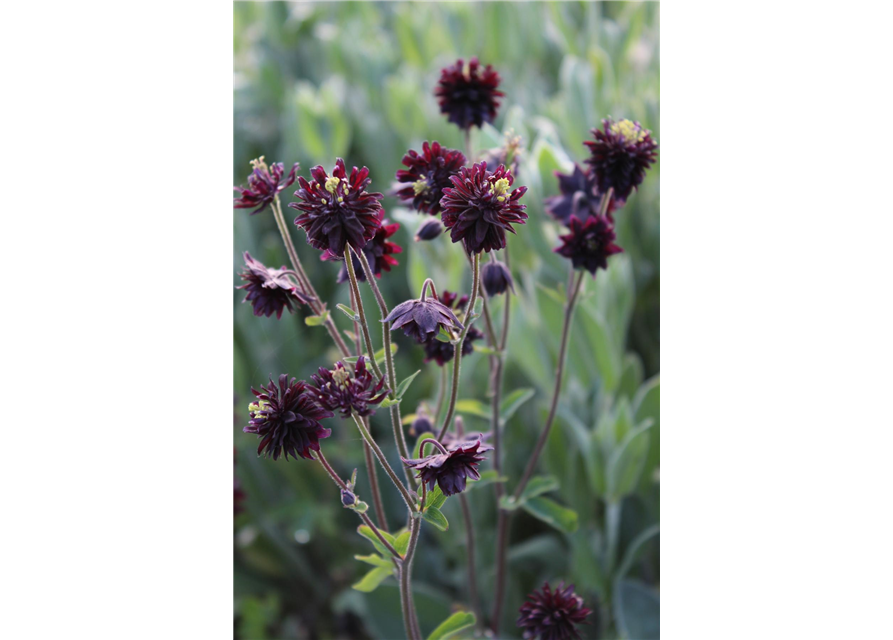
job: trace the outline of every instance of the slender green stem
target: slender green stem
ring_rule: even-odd
[[[415,501],[412,495],[398,477],[388,462],[384,454],[363,423],[356,414],[352,414],[352,418],[366,441],[372,449],[375,455],[398,490],[411,513],[416,512]]]
[[[401,606],[404,620],[404,624],[409,640],[422,640],[420,629],[414,603],[411,584],[411,569],[418,541],[421,522],[421,518],[410,518],[410,538],[408,548],[400,569],[400,586]]]
[[[378,480],[376,467],[371,448],[364,440],[363,445],[364,455],[370,487],[372,494],[373,504],[379,525],[383,530],[388,531],[386,515],[384,509]],[[359,336],[359,328],[358,323],[355,319],[354,324],[355,348],[357,356],[362,355],[361,340]],[[355,297],[351,287],[350,292],[351,303],[352,309],[355,304]],[[368,417],[363,417],[364,423],[369,430],[369,421]]]
[[[466,553],[468,572],[468,579],[469,599],[476,617],[478,628],[483,625],[482,613],[477,588],[475,547],[475,539],[474,530],[471,512],[465,492],[459,493],[460,504],[462,509],[466,536]]]
[[[315,314],[320,315],[326,311],[326,307],[315,290],[304,269],[293,243],[282,212],[278,195],[271,204],[275,219],[294,270],[297,275],[301,288],[313,298],[310,305]],[[350,352],[330,314],[325,320],[324,325],[341,353],[345,357],[349,356]]]
[[[389,315],[388,307],[377,285],[374,275],[366,257],[362,251],[355,251],[377,304],[380,312],[382,321]],[[388,385],[391,390],[390,397],[396,399],[395,393],[397,386],[396,374],[393,354],[391,347],[390,328],[389,323],[383,322],[383,338],[386,370],[388,378]],[[400,455],[405,458],[409,458],[409,451],[402,425],[402,420],[399,403],[395,403],[389,407],[394,437]],[[417,485],[416,479],[408,469],[404,469],[404,474],[412,490],[416,490]]]
[[[371,339],[364,308],[352,259],[350,252],[350,245],[347,245],[344,258],[354,299],[356,306],[355,310],[360,317],[360,323],[371,365],[376,375],[380,379],[384,378],[382,372],[375,359],[375,350]]]
[[[357,512],[357,514],[379,539],[392,555],[398,560],[402,560],[402,556],[397,551],[384,537],[376,526],[366,514]],[[336,484],[343,490],[350,491],[349,486],[341,479],[328,462],[321,450],[316,452],[318,460]]]
[[[465,314],[464,321],[464,328],[455,346],[450,400],[446,414],[437,439],[442,441],[448,429],[454,414],[458,395],[458,387],[460,375],[462,347],[470,327],[474,320],[472,316],[475,304],[477,300],[480,281],[480,254],[476,253],[473,257],[473,273],[471,294]]]
[[[435,425],[439,421],[444,402],[446,395],[446,389],[448,381],[448,371],[446,367],[440,367],[441,372],[439,389],[436,409],[433,417]]]

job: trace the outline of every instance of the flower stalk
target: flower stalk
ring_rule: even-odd
[[[353,419],[362,436],[368,444],[395,486],[401,494],[411,515],[416,512],[415,499],[398,477],[388,462],[381,449],[375,441],[361,419],[356,414],[352,414]]]

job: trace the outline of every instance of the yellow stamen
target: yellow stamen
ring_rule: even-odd
[[[627,119],[623,119],[618,122],[611,125],[610,129],[613,133],[622,135],[628,142],[641,142],[649,132],[633,122]]]
[[[428,189],[428,183],[426,178],[423,178],[413,183],[412,188],[413,186],[414,195],[418,195],[424,192]]]
[[[341,181],[339,177],[331,176],[326,179],[325,186],[327,191],[334,195],[335,192]]]
[[[506,199],[506,194],[510,186],[509,180],[505,178],[501,178],[494,183],[491,187],[491,193],[497,196],[497,200],[500,202],[504,202]]]
[[[264,156],[260,156],[259,158],[251,160],[250,163],[253,169],[259,168],[265,171],[268,171],[268,167],[264,161]]]

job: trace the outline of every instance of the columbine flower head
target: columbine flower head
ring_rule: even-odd
[[[397,197],[408,203],[419,212],[434,215],[438,214],[441,208],[440,203],[443,188],[451,186],[450,178],[458,173],[467,161],[465,157],[460,151],[444,148],[435,140],[430,146],[427,141],[422,144],[422,155],[411,149],[401,160],[408,170],[398,170],[395,177],[399,183],[411,183],[396,192]]]
[[[402,253],[402,249],[398,244],[386,240],[396,233],[400,226],[399,223],[391,223],[385,219],[374,237],[364,246],[362,250],[376,278],[380,278],[382,271],[389,272],[392,266],[397,266],[398,260],[392,255]],[[366,277],[359,258],[352,254],[354,270],[359,281],[365,281]],[[337,278],[337,283],[345,283],[349,278],[346,264],[342,264],[342,267]],[[338,259],[327,249],[321,256],[322,260]]]
[[[393,308],[386,318],[381,322],[390,322],[390,331],[401,327],[406,335],[413,338],[420,343],[424,343],[438,334],[442,326],[448,332],[453,330],[461,331],[464,327],[450,308],[439,301],[434,297],[426,297],[424,290],[420,299],[412,299],[402,303]]]
[[[284,267],[277,269],[270,269],[245,252],[243,255],[246,265],[239,277],[247,283],[236,289],[246,289],[246,296],[242,302],[251,302],[255,316],[271,316],[274,312],[279,319],[284,309],[293,312],[295,303],[309,304],[313,298],[299,291],[296,286],[287,276],[294,273]]]
[[[570,217],[574,216],[584,222],[590,217],[598,214],[601,198],[594,172],[590,169],[584,170],[576,163],[573,172],[569,174],[555,173],[558,180],[561,195],[551,196],[544,199],[544,205],[546,212],[559,221],[568,224]],[[618,206],[617,198],[612,197],[607,212],[609,220]]]
[[[488,64],[482,71],[477,56],[466,62],[459,58],[456,63],[441,70],[441,76],[435,91],[440,107],[441,113],[448,115],[448,120],[463,129],[469,129],[475,125],[481,128],[485,122],[491,122],[495,119],[499,103],[498,98],[505,94],[497,90],[500,80],[498,73]]]
[[[622,248],[614,244],[616,236],[613,227],[608,219],[602,216],[589,217],[585,223],[572,216],[570,220],[569,228],[570,234],[558,236],[564,243],[554,251],[571,260],[575,269],[583,268],[587,270],[594,276],[598,268],[607,269],[607,260],[611,255],[622,252]]]
[[[380,404],[391,390],[384,388],[384,377],[376,383],[374,375],[366,369],[366,356],[361,356],[358,360],[353,374],[341,361],[337,362],[334,369],[319,368],[318,373],[311,376],[316,387],[309,387],[308,391],[313,394],[317,402],[324,408],[331,411],[340,411],[343,418],[349,418],[353,412],[360,416],[367,416],[374,413],[373,405]]]
[[[584,606],[583,599],[574,593],[574,585],[564,586],[563,581],[554,592],[546,582],[541,591],[535,591],[528,595],[528,599],[520,608],[520,615],[517,621],[517,626],[523,628],[523,637],[527,639],[540,638],[540,640],[566,640],[572,638],[581,638],[575,626],[581,624],[589,624],[584,619],[593,612]]]
[[[299,167],[298,163],[294,164],[286,179],[282,182],[282,177],[284,173],[284,163],[274,163],[270,169],[264,162],[263,155],[259,158],[251,161],[253,172],[247,177],[249,187],[234,187],[234,191],[240,191],[240,197],[234,199],[234,208],[240,209],[257,207],[250,215],[257,214],[266,208],[273,200],[278,193],[294,183],[296,172]]]
[[[234,446],[234,497],[233,501],[234,509],[234,516],[235,516],[244,511],[243,503],[245,499],[245,494],[241,487],[240,479],[235,475],[236,455],[236,450]]]
[[[420,226],[414,238],[416,242],[432,240],[440,236],[444,229],[444,227],[438,219],[429,219]]]
[[[384,197],[381,193],[368,193],[365,188],[370,182],[368,168],[358,169],[354,166],[348,178],[343,160],[338,157],[332,176],[328,176],[321,165],[310,170],[314,181],[308,183],[302,176],[298,178],[301,187],[294,195],[301,201],[287,205],[302,212],[295,220],[295,224],[305,230],[309,244],[315,248],[329,251],[336,256],[343,258],[346,244],[350,243],[357,250],[362,249],[366,243],[374,238],[381,225],[383,210],[379,201]]]
[[[651,137],[651,132],[641,127],[639,123],[624,119],[616,123],[609,119],[603,119],[603,129],[592,129],[595,140],[583,142],[590,148],[591,156],[586,162],[590,164],[594,172],[598,188],[601,193],[606,193],[609,188],[614,187],[614,197],[621,202],[625,201],[633,189],[643,182],[646,171],[655,160],[658,145]]]
[[[455,349],[452,343],[439,340],[435,335],[423,343],[425,354],[424,362],[429,362],[433,360],[441,367],[452,360],[455,354]],[[438,298],[446,307],[454,311],[458,317],[466,307],[468,300],[468,296],[464,295],[460,297],[455,293],[445,290],[440,293]],[[485,337],[483,333],[475,327],[470,326],[462,346],[462,356],[468,356],[474,351],[474,342]]]
[[[506,246],[505,231],[515,232],[510,224],[524,224],[528,216],[524,211],[526,206],[518,202],[528,188],[524,186],[509,191],[514,179],[510,171],[501,165],[493,172],[487,171],[487,165],[484,161],[469,168],[463,167],[459,174],[450,178],[454,187],[444,189],[444,195],[441,201],[443,223],[448,228],[453,242],[463,241],[467,252],[472,253],[502,249]]]
[[[513,278],[509,269],[503,262],[497,260],[495,261],[489,261],[483,265],[481,273],[482,284],[487,295],[491,297],[504,293],[510,289],[514,292]]]
[[[333,413],[319,406],[308,391],[306,383],[282,374],[278,380],[278,387],[270,378],[270,385],[261,385],[261,391],[251,389],[257,400],[249,405],[250,420],[249,425],[243,428],[243,432],[257,434],[261,439],[257,452],[277,460],[280,455],[312,459],[310,450],[319,451],[319,440],[331,436],[331,430],[323,427],[319,420],[333,417]]]
[[[418,477],[423,482],[427,482],[429,490],[433,489],[435,483],[439,486],[443,494],[449,496],[463,491],[466,487],[466,481],[469,477],[475,480],[481,478],[476,466],[485,459],[481,454],[492,449],[490,445],[483,444],[480,439],[469,439],[444,453],[438,451],[431,455],[417,459],[410,459],[400,458],[407,467],[418,471]]]

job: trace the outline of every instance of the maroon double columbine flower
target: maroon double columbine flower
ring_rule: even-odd
[[[375,235],[362,249],[372,271],[376,278],[380,278],[383,271],[388,272],[398,264],[398,260],[392,256],[402,252],[402,247],[387,240],[396,233],[400,227],[399,223],[392,223],[384,219],[379,229]],[[366,277],[359,258],[352,255],[354,270],[359,281],[365,281]],[[343,264],[337,278],[337,283],[345,283],[349,278],[346,264]],[[337,259],[328,249],[321,256],[322,260]]]
[[[611,256],[624,250],[613,242],[616,238],[613,226],[607,217],[599,216],[590,217],[584,222],[573,216],[570,219],[569,229],[570,233],[559,236],[563,244],[554,251],[571,260],[575,269],[583,268],[590,272],[594,278],[597,269],[607,269],[607,260]]]
[[[244,511],[243,503],[245,499],[245,494],[241,487],[240,481],[237,475],[235,475],[236,455],[236,450],[234,446],[234,497],[233,501],[234,509],[234,517]]]
[[[458,175],[451,178],[453,188],[444,188],[444,195],[441,201],[443,223],[449,230],[453,243],[462,241],[468,253],[503,249],[506,245],[505,230],[514,233],[511,224],[524,224],[528,216],[523,210],[527,207],[517,201],[528,191],[525,186],[510,190],[514,180],[511,172],[501,165],[493,172],[488,171],[486,162],[463,168]]]
[[[444,148],[436,141],[430,144],[426,141],[422,146],[422,155],[410,149],[401,161],[409,169],[396,171],[396,178],[399,183],[410,183],[397,191],[395,195],[421,213],[436,215],[441,211],[440,201],[443,189],[451,185],[450,178],[458,173],[467,161],[465,157],[460,151]]]
[[[340,360],[333,369],[319,368],[318,373],[310,376],[315,384],[307,389],[313,394],[317,402],[324,408],[331,411],[340,411],[343,418],[349,418],[352,412],[360,416],[367,416],[374,413],[373,405],[380,404],[391,390],[384,388],[384,377],[376,384],[374,376],[366,368],[366,357],[362,356],[358,359],[353,375]]]
[[[572,215],[584,222],[590,217],[598,214],[601,196],[594,173],[591,169],[585,171],[576,163],[573,172],[569,174],[555,173],[558,180],[561,195],[544,198],[544,208],[552,217],[568,225]],[[607,214],[610,220],[613,213],[618,207],[618,200],[612,197],[607,210]]]
[[[447,496],[462,492],[466,487],[467,477],[476,480],[481,477],[477,469],[478,464],[484,460],[482,453],[494,449],[489,445],[483,444],[480,439],[468,439],[457,443],[447,448],[447,453],[440,452],[417,459],[409,459],[401,458],[405,466],[419,472],[417,476],[423,483],[428,483],[428,489],[432,490],[436,482],[443,494]]]
[[[261,385],[261,390],[250,389],[256,397],[256,402],[249,404],[250,424],[243,428],[243,432],[257,434],[261,439],[257,452],[277,460],[281,455],[311,459],[310,450],[319,451],[319,440],[331,436],[331,430],[323,427],[319,420],[333,417],[333,413],[317,404],[304,381],[298,381],[283,374],[278,378],[278,386],[270,378],[270,385]]]
[[[354,167],[347,177],[344,161],[339,157],[330,177],[320,165],[311,170],[313,181],[309,182],[302,177],[298,178],[301,188],[293,194],[301,201],[287,205],[302,212],[294,221],[296,225],[305,230],[309,244],[315,248],[328,251],[338,257],[343,257],[347,243],[359,251],[374,237],[380,228],[384,213],[379,201],[383,198],[383,194],[366,192],[366,187],[370,182],[368,169]]]
[[[451,342],[447,342],[437,339],[436,334],[422,344],[425,354],[424,362],[429,362],[433,359],[441,368],[455,357],[455,347]],[[446,307],[458,315],[466,307],[468,300],[467,294],[459,298],[458,294],[445,290],[441,292],[437,299]],[[474,342],[485,337],[483,333],[475,327],[470,326],[462,346],[462,356],[470,355],[474,350]]]
[[[449,332],[453,330],[460,331],[465,328],[450,308],[433,297],[424,297],[420,299],[412,299],[395,306],[382,322],[390,322],[390,331],[402,328],[405,335],[413,338],[420,343],[424,343],[438,334],[441,328]]]
[[[284,173],[284,163],[274,163],[269,169],[261,157],[252,161],[253,171],[247,178],[249,187],[234,187],[234,191],[240,191],[240,197],[234,199],[234,208],[240,209],[257,207],[250,215],[257,214],[266,208],[273,200],[278,193],[294,183],[299,163],[294,164],[286,179],[282,182],[282,177]]]
[[[279,319],[284,309],[293,312],[295,303],[309,304],[313,298],[299,291],[296,286],[287,276],[293,273],[284,267],[277,269],[270,269],[245,252],[243,255],[246,265],[239,277],[247,282],[236,289],[246,289],[246,296],[242,302],[251,302],[255,316],[271,316],[274,312]]]
[[[520,608],[520,615],[517,621],[517,626],[523,628],[523,637],[527,639],[540,638],[540,640],[564,640],[581,637],[575,627],[579,624],[589,624],[584,619],[591,614],[592,610],[584,606],[583,599],[574,593],[574,585],[564,586],[563,581],[554,592],[548,583],[544,583],[541,591],[535,591],[528,595],[528,599]]]
[[[456,63],[441,70],[441,76],[434,93],[438,100],[441,112],[447,115],[449,121],[466,130],[474,126],[482,127],[485,122],[491,122],[495,119],[499,105],[499,97],[504,96],[503,92],[497,90],[500,80],[498,73],[489,64],[482,69],[476,56],[466,63],[460,58]]]
[[[589,147],[591,155],[586,161],[592,167],[599,192],[606,193],[608,189],[613,187],[615,197],[622,205],[633,190],[643,181],[646,171],[656,159],[657,144],[651,137],[651,132],[641,127],[639,123],[624,119],[616,123],[609,119],[603,119],[603,129],[592,129],[595,140],[583,142]]]

